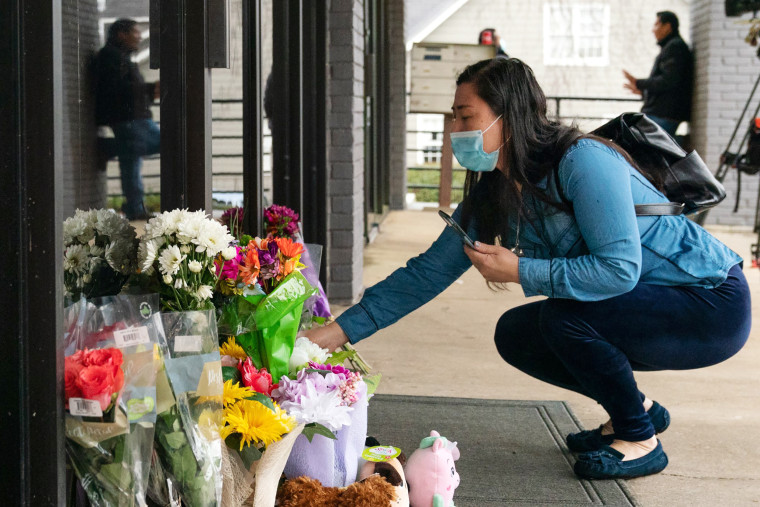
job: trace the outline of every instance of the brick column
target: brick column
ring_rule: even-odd
[[[749,26],[738,22],[751,18],[749,14],[739,18],[729,18],[725,16],[723,3],[709,0],[691,0],[691,36],[695,58],[695,86],[691,126],[691,141],[713,172],[718,168],[720,155],[726,146],[754,84],[760,74],[760,60],[756,55],[756,48],[744,42]],[[705,223],[750,226],[754,223],[755,204],[758,194],[758,176],[743,175],[739,211],[733,214],[737,188],[736,170],[730,168],[724,181],[727,192],[726,200],[710,212]],[[737,133],[736,147],[749,126],[748,117]],[[757,91],[746,116],[751,115],[760,100],[760,90]]]
[[[98,21],[97,0],[63,0],[62,7],[63,137],[62,152],[64,175],[64,217],[72,216],[76,208],[84,209],[106,207],[106,173],[96,169],[96,141],[97,131],[94,112],[94,97],[90,75],[90,61],[98,49]]]
[[[328,24],[329,28],[328,139],[328,162],[330,182],[329,198],[330,247],[328,273],[328,298],[335,303],[351,303],[356,299],[362,289],[364,230],[364,0],[331,0]]]
[[[391,209],[404,209],[407,187],[406,154],[406,54],[404,36],[404,0],[387,0],[387,11],[389,51],[390,55],[389,76],[390,110],[390,129],[389,140],[391,144],[389,156],[390,186],[390,200],[389,205]]]

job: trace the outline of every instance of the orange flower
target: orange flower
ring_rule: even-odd
[[[298,259],[294,258],[289,258],[280,262],[280,271],[277,276],[277,280],[281,280],[294,271],[295,268],[298,263]]]
[[[289,238],[276,238],[275,240],[281,253],[283,257],[292,259],[296,258],[302,254],[303,250],[303,245],[299,243],[294,242]]]
[[[257,280],[260,270],[260,266],[257,249],[252,241],[247,248],[243,264],[240,266],[239,271],[242,281],[245,285],[253,285]]]

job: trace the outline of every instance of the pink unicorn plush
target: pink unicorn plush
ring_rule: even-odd
[[[460,454],[455,442],[450,442],[436,431],[431,431],[430,436],[423,439],[419,448],[414,451],[408,459],[405,468],[405,473],[409,490],[410,507],[454,507],[453,498],[454,492],[460,482],[460,478],[455,468],[454,461],[459,460]]]

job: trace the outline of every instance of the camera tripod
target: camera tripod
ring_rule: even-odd
[[[739,201],[741,190],[741,174],[744,173],[752,175],[760,172],[760,166],[749,164],[746,154],[750,138],[753,132],[753,125],[747,128],[736,150],[732,152],[731,147],[735,140],[742,124],[747,125],[745,116],[760,84],[760,74],[757,79],[747,100],[725,149],[720,158],[720,164],[715,174],[716,179],[722,183],[729,169],[733,167],[737,169],[737,193],[734,213],[738,210]],[[757,268],[760,264],[760,185],[756,202],[753,233],[757,233],[756,243],[751,244],[752,266]],[[702,226],[709,210],[702,213],[695,219]],[[752,115],[746,119],[756,119],[760,110],[760,100]]]

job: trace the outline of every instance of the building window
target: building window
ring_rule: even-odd
[[[544,7],[544,65],[581,66],[604,66],[609,64],[608,40],[609,36],[609,5],[597,3],[580,4],[546,3]]]

